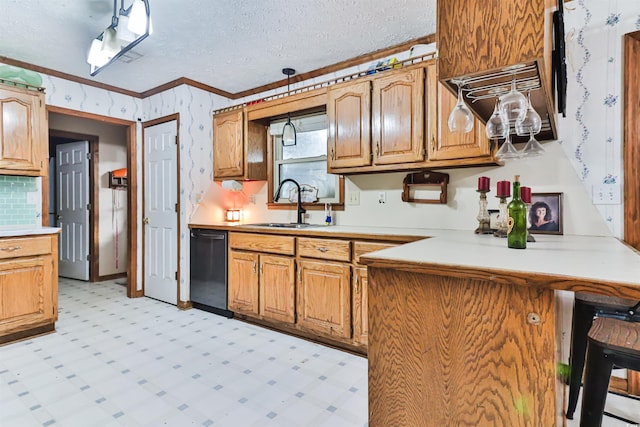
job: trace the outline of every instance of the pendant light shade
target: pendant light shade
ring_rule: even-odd
[[[117,39],[116,31],[113,27],[109,27],[104,31],[101,49],[105,55],[109,58],[113,57],[120,51],[120,47],[119,43]]]
[[[296,130],[290,118],[290,113],[287,113],[287,121],[283,127],[282,142],[282,146],[295,146],[297,142]],[[295,70],[291,68],[285,68],[281,71],[287,76],[287,94],[289,93],[290,85],[290,76],[295,74]]]
[[[93,66],[100,67],[106,64],[109,60],[109,58],[102,49],[102,40],[96,38],[92,41],[88,56],[87,62]]]
[[[146,33],[147,29],[147,19],[149,19],[149,34],[152,34],[151,18],[147,15],[145,3],[141,0],[135,0],[131,6],[131,10],[129,14],[129,20],[127,26],[130,31],[137,34],[142,34]]]

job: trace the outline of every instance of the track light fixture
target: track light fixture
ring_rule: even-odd
[[[92,41],[87,60],[90,65],[90,75],[94,76],[125,53],[130,50],[152,33],[152,27],[149,4],[149,0],[133,0],[132,5],[125,9],[124,0],[120,0],[120,10],[116,9],[118,0],[114,0],[113,14],[111,24],[97,37]]]

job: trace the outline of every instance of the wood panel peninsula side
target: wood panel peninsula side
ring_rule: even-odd
[[[401,427],[460,425],[543,426],[562,425],[563,408],[561,384],[556,375],[558,356],[555,290],[581,291],[640,300],[640,254],[613,237],[565,236],[543,236],[524,250],[508,249],[504,240],[465,232],[449,232],[436,237],[365,255],[360,261],[368,266],[369,292],[369,426],[374,427],[392,426]]]

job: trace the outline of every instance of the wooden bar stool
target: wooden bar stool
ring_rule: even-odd
[[[639,310],[640,302],[614,297],[576,292],[573,312],[570,363],[569,393],[566,417],[572,420],[576,408],[581,385],[587,345],[587,336],[595,317],[609,317],[623,320],[640,321],[640,315]]]
[[[610,379],[613,366],[635,370],[640,370],[640,324],[611,318],[596,318],[588,334],[588,347],[584,383],[584,388],[580,423],[580,427],[597,427],[601,426]]]

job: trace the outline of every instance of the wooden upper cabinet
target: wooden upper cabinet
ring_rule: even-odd
[[[438,108],[431,111],[431,121],[430,152],[429,156],[430,160],[442,160],[489,156],[491,155],[491,149],[490,140],[486,137],[485,130],[485,126],[477,119],[474,120],[474,126],[472,131],[467,133],[454,133],[449,130],[448,123],[448,116],[453,109],[457,102],[457,98],[453,95],[440,83],[434,82],[437,86]]]
[[[374,158],[374,164],[389,164],[419,162],[425,160],[424,127],[425,102],[424,93],[424,68],[418,68],[409,71],[387,75],[373,80],[372,110],[372,127]]]
[[[469,92],[464,92],[468,105],[484,123],[491,116],[495,102],[495,97],[483,97],[503,87],[503,93],[508,92],[514,67],[520,67],[516,76],[520,90],[532,82],[538,81],[537,88],[531,91],[531,102],[543,121],[543,130],[535,137],[541,141],[557,139],[554,95],[552,85],[552,54],[553,12],[556,8],[557,0],[525,0],[497,1],[437,0],[437,11],[438,79],[447,85],[451,92],[455,91],[454,80],[473,78],[473,82],[467,83],[464,87],[474,90],[474,95],[481,98],[473,102],[468,98]],[[497,71],[502,75],[496,76]]]
[[[214,138],[213,136],[214,180],[236,179],[247,180],[266,180],[267,176],[266,151],[266,127],[258,123],[247,121],[243,108],[215,115],[213,119]]]
[[[44,96],[43,92],[8,86],[0,86],[0,172],[6,174],[38,176],[48,174],[45,165],[48,155],[48,143],[46,139],[46,117]]]
[[[350,82],[330,87],[327,94],[328,148],[328,169],[347,167],[367,166],[371,164],[371,84],[369,80],[356,83]]]

